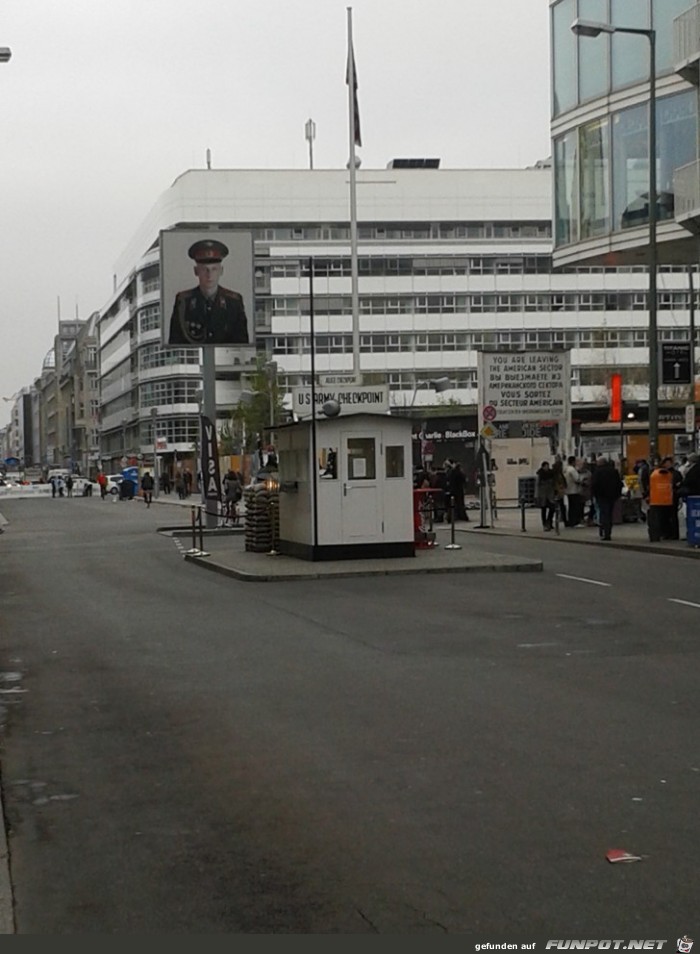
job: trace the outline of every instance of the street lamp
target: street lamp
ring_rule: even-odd
[[[441,393],[450,389],[452,385],[450,379],[446,377],[440,377],[442,378],[432,379],[426,382],[423,382],[429,390],[433,390],[437,393]],[[409,407],[413,407],[415,403],[418,391],[421,385],[420,381],[415,387],[411,402]]]
[[[599,22],[576,19],[570,28],[575,35],[585,37],[597,37],[602,33],[622,33],[645,36],[649,42],[649,99],[648,144],[649,157],[648,210],[649,249],[648,258],[649,369],[649,438],[650,460],[657,454],[659,430],[658,397],[658,345],[657,322],[657,200],[656,161],[656,31],[651,29],[615,26]]]
[[[275,426],[275,403],[277,395],[278,371],[278,364],[272,360],[264,364],[264,369],[266,373],[269,396],[269,425],[271,429]]]

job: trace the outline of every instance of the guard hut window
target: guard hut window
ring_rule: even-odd
[[[356,438],[350,437],[347,441],[347,475],[350,480],[376,480],[375,438]]]
[[[404,447],[400,445],[395,446],[387,446],[385,460],[386,474],[386,478],[402,478],[405,476],[404,459]]]

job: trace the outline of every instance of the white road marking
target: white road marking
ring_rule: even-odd
[[[557,576],[563,578],[582,582],[605,587],[610,587],[612,584],[606,582],[594,580],[586,578],[564,574],[558,573]]]
[[[551,646],[556,646],[560,644],[556,642],[542,642],[540,643],[529,643],[517,644],[519,648],[533,648]]]
[[[669,601],[672,602],[700,609],[700,604],[680,599],[669,598]]]

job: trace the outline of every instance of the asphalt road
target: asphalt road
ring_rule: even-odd
[[[17,934],[223,933],[354,934],[460,933],[491,941],[548,937],[670,938],[698,930],[697,851],[700,785],[699,714],[700,586],[697,561],[539,540],[468,536],[468,546],[544,558],[545,572],[337,579],[265,584],[242,583],[185,563],[171,538],[155,533],[165,508],[80,498],[1,501],[9,523],[0,539],[0,760]],[[604,856],[613,847],[644,857],[633,864],[609,864]]]

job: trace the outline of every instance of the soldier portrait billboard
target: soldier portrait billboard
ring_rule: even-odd
[[[238,231],[173,229],[160,232],[160,250],[162,341],[163,345],[196,347],[209,345],[229,347],[254,345],[253,237],[251,232]]]

